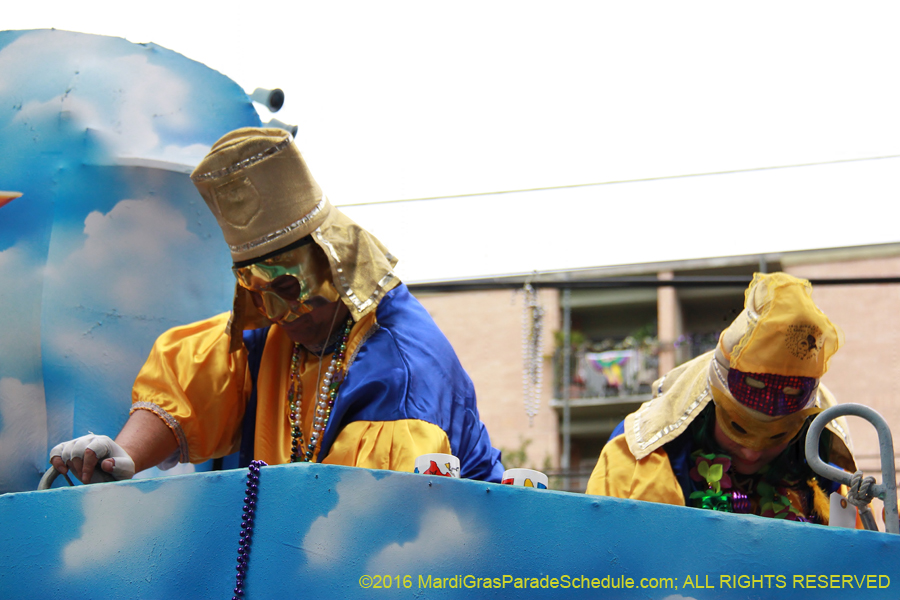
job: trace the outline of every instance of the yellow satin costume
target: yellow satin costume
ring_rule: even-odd
[[[640,460],[636,460],[628,448],[628,442],[623,434],[612,439],[604,447],[589,481],[586,493],[590,494],[685,506],[684,494],[677,480],[665,449],[660,448],[652,452]]]
[[[158,339],[134,385],[132,410],[150,410],[164,420],[179,441],[179,461],[197,463],[230,454],[239,448],[241,424],[251,388],[246,349],[229,353],[230,337],[225,333],[229,315],[225,313],[212,318],[169,330]],[[323,463],[412,472],[417,455],[433,452],[452,453],[447,434],[436,425],[417,418],[393,421],[353,421],[340,431]],[[287,396],[290,363],[293,344],[280,327],[272,326],[269,331],[258,378],[258,410],[256,423],[255,458],[271,464],[287,463],[290,459],[290,423]],[[302,425],[305,440],[309,440],[315,409],[316,392],[321,379],[319,357],[304,353],[300,371],[303,386]],[[350,334],[346,356],[352,357],[375,324],[374,311],[353,326]],[[328,367],[331,355],[322,357],[322,371]]]
[[[709,404],[713,397],[708,375],[714,352],[710,351],[678,367],[654,384],[654,398],[626,417],[623,433],[612,438],[604,447],[587,485],[586,493],[591,494],[686,506],[685,492],[679,482],[665,445],[688,433],[688,427]],[[831,461],[852,473],[856,468],[852,455],[846,420],[841,417],[829,423],[825,428],[832,433]],[[837,404],[834,397],[824,385],[819,385],[815,405],[823,409]]]

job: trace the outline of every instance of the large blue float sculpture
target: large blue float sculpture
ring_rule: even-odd
[[[133,381],[156,336],[168,328],[230,309],[233,282],[227,252],[216,224],[186,175],[224,131],[261,123],[248,95],[225,75],[154,44],[134,44],[122,39],[51,30],[0,32],[0,190],[22,193],[20,198],[0,200],[0,329],[0,456],[18,458],[0,461],[0,492],[34,490],[47,463],[48,450],[57,443],[93,431],[115,435],[127,417]]]

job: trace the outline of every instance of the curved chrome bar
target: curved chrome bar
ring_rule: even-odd
[[[50,489],[53,483],[59,474],[59,472],[52,466],[45,471],[37,488],[38,491]],[[110,474],[105,472],[98,468],[94,473],[99,473],[99,478],[104,482],[112,482],[117,480]],[[65,474],[64,476],[70,487],[75,485],[69,475]]]
[[[50,488],[55,480],[59,473],[54,467],[49,467],[45,472],[36,490],[45,490]],[[68,481],[70,486],[74,484],[70,480],[67,476],[66,478]]]
[[[886,421],[877,411],[859,404],[848,403],[830,407],[819,414],[810,425],[807,435],[805,449],[807,460],[811,468],[818,474],[830,480],[849,485],[852,474],[825,463],[818,454],[820,436],[826,425],[832,420],[840,416],[857,416],[867,420],[874,426],[878,434],[881,458],[882,483],[871,487],[873,494],[884,501],[885,513],[885,528],[887,533],[900,534],[900,518],[898,514],[896,477],[892,436]]]

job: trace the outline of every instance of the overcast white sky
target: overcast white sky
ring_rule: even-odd
[[[272,116],[299,127],[297,142],[330,198],[338,205],[628,180],[895,155],[900,154],[898,2],[467,2],[230,2],[226,1],[64,2],[6,5],[0,27],[7,29],[55,28],[124,37],[133,42],[154,42],[223,72],[249,92],[256,87],[281,87],[287,95],[284,110]],[[531,204],[505,225],[528,239],[540,234],[541,212],[553,206]],[[601,256],[572,260],[570,256],[549,262],[558,267],[606,264]],[[480,269],[480,274],[538,269],[535,259],[521,264]],[[471,269],[435,271],[432,267],[413,279],[476,274]],[[631,228],[643,227],[652,214],[636,211]],[[602,220],[606,206],[599,203],[585,218]],[[693,191],[668,201],[691,207]],[[388,242],[403,260],[405,240]],[[476,211],[500,197],[486,197]],[[704,199],[713,202],[722,194],[710,193]],[[877,189],[896,186],[893,178]]]

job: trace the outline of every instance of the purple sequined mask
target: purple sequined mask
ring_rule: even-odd
[[[728,384],[729,390],[734,398],[743,405],[756,411],[771,416],[782,416],[792,414],[801,410],[807,406],[811,395],[818,383],[815,378],[769,374],[747,373],[730,368],[728,375]]]

